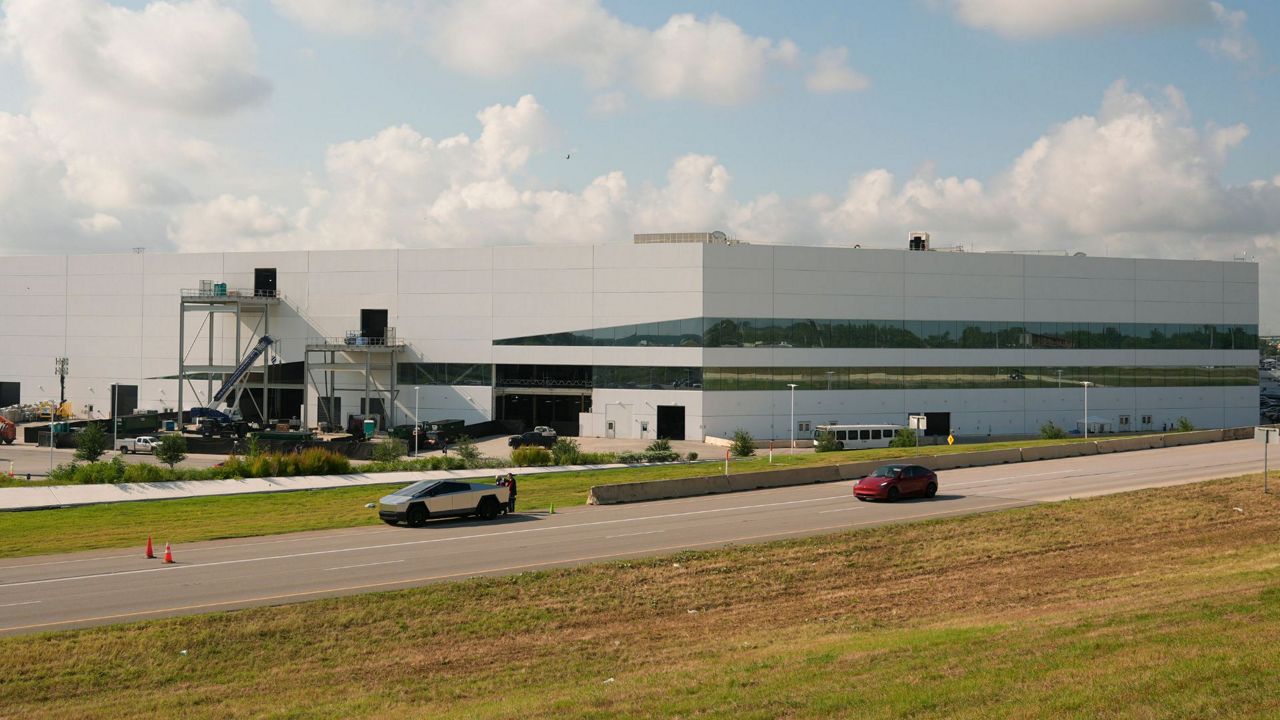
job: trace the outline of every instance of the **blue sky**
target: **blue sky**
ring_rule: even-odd
[[[750,242],[897,245],[912,228],[977,249],[1079,250],[1117,255],[1259,259],[1266,299],[1280,301],[1272,267],[1280,247],[1280,61],[1269,41],[1280,27],[1280,4],[1256,0],[917,0],[890,3],[618,2],[599,0],[129,0],[2,0],[0,42],[0,252],[102,252],[142,245],[159,251],[589,242],[626,242],[635,231],[724,229]]]

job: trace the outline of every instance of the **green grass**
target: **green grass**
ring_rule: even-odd
[[[63,718],[165,717],[414,718],[830,718],[1272,718],[1280,716],[1280,665],[1280,500],[1260,495],[1256,476],[788,541],[429,586],[417,589],[0,640],[0,706],[5,716]]]
[[[105,548],[140,546],[147,537],[177,543],[378,524],[376,512],[363,507],[405,483],[270,494],[261,494],[122,503],[0,514],[0,557],[14,557]],[[718,463],[696,463],[568,473],[521,474],[518,501],[520,510],[542,509],[586,504],[590,488],[595,485],[718,474],[723,466]],[[772,466],[765,455],[732,461],[732,473],[891,458],[916,453],[916,449],[880,449],[825,453],[775,454]],[[919,454],[928,455],[1053,444],[1065,442],[1037,440],[965,445],[920,447]]]

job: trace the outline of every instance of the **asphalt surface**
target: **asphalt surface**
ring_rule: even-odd
[[[556,514],[520,513],[491,522],[443,520],[415,529],[382,526],[197,543],[174,547],[176,565],[143,558],[143,537],[135,551],[112,550],[0,561],[0,636],[90,626],[408,587],[481,575],[492,575],[825,533],[890,523],[950,516],[1260,472],[1262,446],[1252,441],[1233,442],[941,472],[938,498],[889,504],[857,502],[851,495],[851,481],[628,505],[573,508]]]

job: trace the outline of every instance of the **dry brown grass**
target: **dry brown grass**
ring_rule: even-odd
[[[1275,497],[1262,497],[1252,479],[1210,482],[961,518],[883,527],[809,539],[441,585],[411,590],[0,641],[0,716],[81,718],[147,715],[195,717],[497,717],[722,716],[1106,717],[1280,716],[1276,695],[1257,692],[1276,672],[1274,648],[1279,646],[1280,515]]]

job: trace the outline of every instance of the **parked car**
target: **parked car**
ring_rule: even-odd
[[[432,480],[419,482],[381,498],[379,502],[379,518],[391,526],[404,522],[411,527],[420,527],[429,519],[443,517],[463,517],[475,515],[485,520],[491,520],[497,517],[509,499],[509,489],[503,486],[442,480]]]
[[[864,501],[880,499],[892,502],[904,497],[915,496],[931,498],[936,495],[938,487],[937,474],[924,466],[912,465],[889,464],[878,468],[870,474],[857,482],[853,491],[858,500]]]
[[[124,438],[119,441],[119,450],[121,454],[138,453],[149,453],[154,454],[154,447],[159,444],[159,439],[153,436],[140,436],[133,438]]]
[[[534,430],[518,435],[512,436],[508,442],[509,446],[514,449],[527,445],[534,445],[549,448],[553,446],[557,439],[557,435],[553,429],[548,433],[538,430]]]

